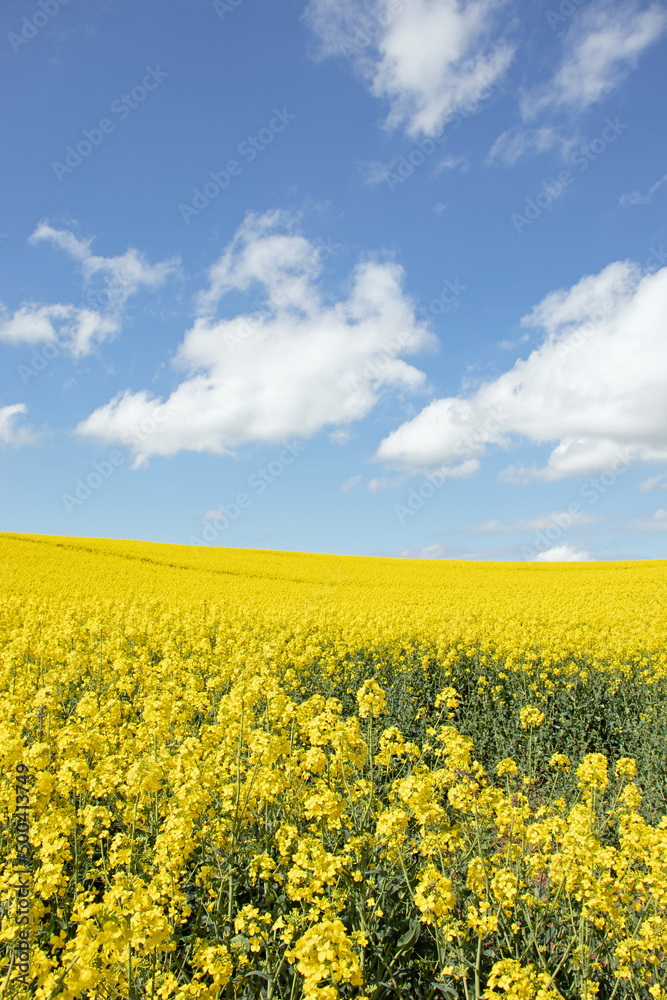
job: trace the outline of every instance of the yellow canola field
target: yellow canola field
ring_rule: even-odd
[[[530,564],[398,560],[163,545],[120,540],[0,535],[0,997],[213,998],[460,997],[467,1000],[643,997],[667,999],[667,642],[666,562]]]

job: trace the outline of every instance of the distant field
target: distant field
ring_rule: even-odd
[[[383,559],[4,534],[0,544],[0,998],[281,998],[390,997],[541,1000],[582,997],[667,999],[667,563],[490,563]]]

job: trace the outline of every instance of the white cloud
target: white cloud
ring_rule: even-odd
[[[11,446],[18,447],[32,443],[35,439],[33,434],[28,428],[17,425],[23,415],[27,412],[26,404],[14,404],[0,407],[0,446]]]
[[[499,32],[499,15],[506,4],[498,0],[411,0],[410,4],[395,0],[310,0],[304,15],[320,42],[319,57],[341,55],[350,57],[374,96],[389,101],[390,109],[386,124],[389,128],[403,126],[411,137],[437,135],[446,123],[460,111],[472,112],[507,70],[514,53],[513,47]]]
[[[380,477],[375,477],[369,481],[368,486],[369,492],[373,494],[389,490],[400,488],[409,477],[405,475],[392,478]]]
[[[14,345],[53,344],[77,357],[87,354],[99,343],[114,336],[120,327],[115,320],[101,315],[98,311],[87,308],[77,308],[71,305],[56,304],[40,306],[34,303],[23,303],[11,316],[0,303],[0,341]]]
[[[414,304],[402,291],[403,272],[399,265],[368,260],[358,264],[350,280],[347,298],[325,303],[318,284],[322,250],[296,232],[296,219],[283,212],[270,212],[260,216],[249,214],[219,259],[208,271],[209,285],[197,297],[197,319],[182,341],[173,364],[187,375],[168,399],[168,418],[155,426],[150,435],[134,439],[135,466],[155,455],[173,455],[182,450],[229,454],[246,442],[280,443],[291,437],[310,437],[329,426],[344,428],[369,414],[384,391],[422,389],[426,381],[424,374],[398,357],[438,343],[436,338],[415,317]],[[107,442],[123,441],[152,416],[158,402],[145,390],[133,393],[128,390],[95,411],[76,430]],[[254,293],[257,309],[231,318],[217,318],[219,304],[228,292]],[[382,367],[370,364],[380,353],[387,357]]]
[[[447,204],[442,202],[437,202],[433,207],[434,212],[439,216],[447,209]]]
[[[465,529],[466,533],[479,535],[512,534],[530,532],[544,531],[550,528],[559,527],[563,530],[574,525],[595,523],[600,519],[595,516],[581,512],[572,514],[566,511],[554,511],[548,514],[538,515],[531,518],[519,519],[509,522],[502,522],[495,520],[489,521],[477,526],[473,526]]]
[[[124,254],[113,257],[106,257],[93,254],[90,248],[93,239],[79,239],[71,231],[55,229],[45,222],[41,222],[30,237],[31,243],[48,242],[62,249],[78,262],[86,284],[91,285],[96,277],[102,280],[109,312],[120,312],[129,296],[136,294],[142,287],[156,288],[163,284],[169,276],[178,271],[179,261],[174,258],[151,265],[142,253],[131,247]]]
[[[452,154],[447,154],[437,165],[434,172],[434,176],[438,176],[443,170],[454,170],[459,169],[463,172],[467,172],[470,168],[469,157],[466,155],[457,156]]]
[[[513,340],[508,339],[498,342],[497,347],[502,350],[513,350],[530,339],[530,335],[526,333],[521,336]]]
[[[562,62],[550,83],[542,90],[525,96],[522,102],[522,113],[527,120],[547,108],[564,108],[581,113],[601,101],[625,79],[630,71],[635,68],[643,51],[658,39],[667,25],[667,12],[661,5],[654,3],[642,10],[634,0],[615,2],[600,0],[582,9],[577,17],[572,19],[571,26],[564,36]]]
[[[340,492],[344,493],[348,492],[355,487],[360,483],[362,479],[362,475],[355,475],[343,484],[340,488]]]
[[[363,181],[366,185],[373,186],[383,183],[391,173],[391,164],[387,165],[379,161],[375,161],[357,160],[356,164],[362,176]]]
[[[620,196],[620,204],[625,207],[649,204],[657,191],[667,180],[667,172],[655,183],[654,183],[645,196],[636,190],[629,194]]]
[[[667,531],[667,510],[663,508],[659,508],[650,518],[637,518],[631,526],[634,531],[644,531],[648,532],[661,531]]]
[[[611,469],[616,461],[667,462],[667,342],[664,319],[667,309],[667,267],[646,276],[631,262],[615,262],[596,275],[586,277],[569,289],[550,293],[522,321],[523,325],[541,327],[546,335],[542,344],[500,377],[482,384],[472,395],[436,399],[382,441],[374,458],[401,468],[421,469],[467,457],[481,458],[492,445],[506,448],[522,439],[536,445],[555,443],[546,467],[539,469],[510,466],[504,478],[514,482],[549,481]]]
[[[545,126],[538,128],[512,128],[502,133],[495,141],[486,157],[486,162],[491,164],[498,162],[505,166],[513,167],[521,156],[530,152],[541,153],[546,152],[559,145],[562,149],[569,148],[569,144],[559,134],[555,128]]]
[[[346,428],[339,428],[329,433],[328,437],[331,443],[341,446],[348,444],[352,437],[352,434],[350,430]]]
[[[446,545],[441,543],[428,546],[417,546],[413,548],[400,547],[389,552],[376,552],[372,554],[377,557],[402,558],[421,558],[478,561],[495,561],[518,558],[515,550],[511,548],[500,548],[473,550],[469,550]]]
[[[667,489],[667,482],[662,482],[667,479],[667,473],[664,474],[660,474],[645,480],[640,484],[639,489],[642,492],[649,492],[655,485],[661,484],[659,488],[662,489]]]
[[[209,521],[222,520],[228,518],[224,511],[222,507],[215,509],[206,511],[203,516],[203,519]]]
[[[569,544],[564,544],[559,546],[555,546],[536,556],[534,562],[557,562],[590,561],[590,553],[584,550],[578,550]]]
[[[428,546],[420,546],[410,549],[404,547],[400,547],[390,553],[387,557],[400,558],[423,559],[445,559],[450,549],[444,544],[435,544]]]

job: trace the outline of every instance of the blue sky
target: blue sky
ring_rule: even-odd
[[[667,535],[667,151],[665,140],[667,6],[640,0],[282,0],[144,0],[6,0],[0,14],[3,197],[0,212],[0,530],[362,555],[517,560],[665,558]]]

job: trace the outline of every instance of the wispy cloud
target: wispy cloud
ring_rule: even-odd
[[[667,489],[667,473],[663,473],[649,478],[645,480],[640,484],[639,489],[642,492],[647,492],[660,483],[659,489]]]
[[[533,517],[505,522],[494,520],[464,529],[465,533],[480,535],[515,534],[529,532],[544,531],[554,526],[567,522],[568,526],[572,524],[588,524],[595,523],[600,519],[596,516],[580,512],[573,515],[565,511],[556,510],[547,514],[539,515]]]
[[[347,493],[359,484],[363,477],[359,474],[352,477],[345,482],[340,488],[340,493]]]
[[[470,168],[469,155],[457,155],[449,154],[439,161],[434,170],[434,176],[438,176],[443,170],[459,170],[466,173]]]
[[[363,181],[366,185],[373,186],[378,185],[386,181],[391,171],[391,164],[385,164],[379,161],[356,160],[356,164],[361,174]]]
[[[22,418],[27,411],[27,406],[22,403],[0,407],[0,446],[20,447],[35,442],[35,434],[28,428],[21,425]]]
[[[122,255],[107,257],[93,254],[91,250],[92,239],[80,239],[68,230],[52,228],[47,222],[41,222],[30,237],[31,243],[48,242],[63,250],[78,263],[86,283],[91,284],[96,278],[100,279],[107,294],[108,310],[113,313],[120,313],[128,298],[144,287],[155,289],[161,285],[172,275],[178,271],[180,262],[177,256],[151,265],[142,253],[130,246]]]
[[[635,190],[629,194],[622,195],[620,199],[620,204],[625,207],[640,205],[646,205],[650,203],[654,195],[667,180],[667,172],[655,183],[651,187],[645,195]]]
[[[510,339],[503,340],[497,343],[497,347],[502,350],[513,350],[525,343],[530,339],[529,333],[525,333],[519,337],[512,340]]]
[[[667,531],[667,509],[661,508],[649,517],[637,518],[631,525],[632,530],[643,532],[656,532]]]
[[[502,133],[494,142],[486,157],[486,162],[490,164],[499,163],[508,167],[514,166],[520,157],[528,153],[544,153],[550,151],[555,147],[569,148],[570,142],[563,137],[554,127],[545,126],[538,128],[532,128],[514,127]]]
[[[369,492],[373,494],[386,491],[398,489],[405,483],[409,476],[405,475],[401,475],[396,477],[375,477],[370,480],[368,484]]]
[[[338,428],[328,434],[328,439],[334,444],[342,446],[348,443],[352,438],[352,432],[347,428]]]
[[[583,112],[605,98],[624,81],[630,71],[635,68],[642,53],[658,40],[667,25],[667,10],[655,2],[645,9],[641,9],[635,0],[614,3],[607,0],[598,0],[582,10],[563,37],[563,50],[561,64],[550,82],[542,88],[526,94],[520,104],[524,119],[529,120],[546,109],[565,109],[576,112]]]

